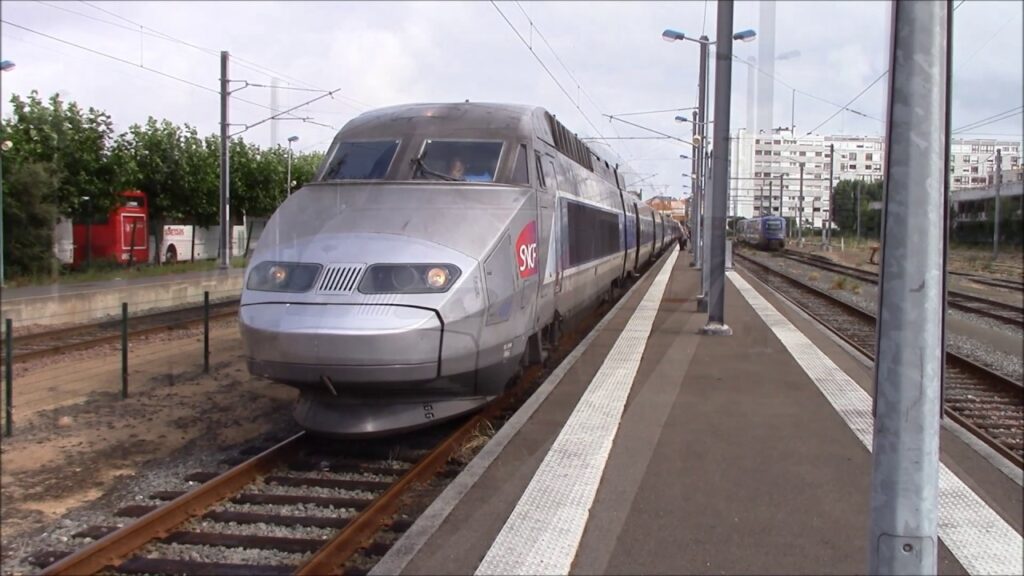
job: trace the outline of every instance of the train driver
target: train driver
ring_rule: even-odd
[[[467,174],[465,165],[459,157],[454,157],[449,170],[449,175],[457,180],[470,181],[478,181],[489,182],[493,180],[493,176],[487,172],[479,173],[480,174],[473,173]]]

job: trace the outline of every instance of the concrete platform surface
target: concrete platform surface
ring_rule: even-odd
[[[870,452],[872,367],[772,292],[734,271],[726,285],[726,319],[733,336],[701,336],[707,316],[696,312],[699,272],[688,267],[689,255],[666,258],[641,280],[576,352],[501,431],[379,563],[372,574],[525,574],[860,573],[867,571],[871,456]],[[993,454],[946,423],[942,435],[939,570],[940,574],[1020,573],[1023,500],[1020,475],[992,465]]]

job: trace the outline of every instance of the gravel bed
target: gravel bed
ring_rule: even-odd
[[[216,508],[218,510],[238,512],[246,512],[287,516],[306,516],[330,518],[355,516],[356,511],[349,508],[339,508],[327,507],[314,504],[296,504],[292,505],[266,504],[241,504],[226,502]],[[349,492],[348,495],[352,497],[362,497],[363,493]],[[366,498],[372,497],[367,494]],[[345,512],[343,515],[338,512]]]
[[[71,536],[89,526],[101,525],[121,527],[134,519],[114,516],[114,511],[128,505],[137,504],[161,504],[147,497],[157,491],[182,490],[185,476],[198,470],[217,470],[225,468],[221,461],[238,453],[238,447],[222,448],[218,449],[207,446],[194,448],[187,444],[177,456],[151,466],[145,470],[127,477],[103,496],[89,504],[73,509],[54,522],[43,532],[21,534],[14,538],[3,537],[4,561],[0,571],[4,574],[36,574],[41,570],[27,562],[28,557],[43,550],[74,550],[93,540],[86,538],[75,538]],[[295,427],[290,418],[283,418],[283,425],[289,429]]]
[[[1000,331],[1017,337],[1024,338],[1024,329],[984,316],[977,315],[954,309],[950,309],[947,313],[949,316],[978,324],[990,329]]]
[[[282,526],[274,524],[257,523],[253,524],[242,524],[231,522],[226,523],[200,518],[188,523],[181,529],[198,532],[279,537],[326,539],[337,533],[337,529],[331,528],[296,526]]]
[[[325,487],[319,487],[285,486],[273,484],[262,483],[251,485],[245,489],[243,493],[250,494],[306,495],[313,496],[351,498],[354,491]]]
[[[847,278],[847,289],[832,289],[836,278],[844,275],[821,270],[795,261],[754,256],[757,260],[789,274],[846,302],[874,314],[877,306],[877,293],[876,286]],[[1021,357],[1007,354],[975,338],[954,333],[947,330],[947,349],[1018,381],[1024,380],[1024,361]],[[950,315],[1015,335],[1023,335],[1022,331],[995,320],[951,309]]]
[[[288,471],[279,475],[296,478],[325,479],[353,480],[391,482],[398,478],[398,474],[392,475],[384,475],[372,473],[352,472],[337,472],[313,470],[309,471]]]
[[[158,558],[218,563],[227,563],[261,565],[286,565],[297,566],[313,555],[309,553],[291,553],[264,549],[234,548],[200,545],[190,545],[153,543],[144,547],[137,555],[150,558]]]
[[[1013,356],[987,346],[975,339],[947,332],[947,349],[955,353],[965,357],[979,364],[994,370],[1018,382],[1024,381],[1024,360],[1020,357]]]

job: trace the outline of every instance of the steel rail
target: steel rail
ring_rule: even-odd
[[[40,573],[45,576],[63,574],[92,574],[117,563],[152,540],[169,534],[174,528],[191,519],[204,513],[207,509],[232,496],[259,477],[267,473],[295,452],[295,447],[307,434],[300,432],[250,459],[152,511],[53,564]]]
[[[947,290],[947,305],[951,308],[994,319],[1012,326],[1024,328],[1024,308],[1014,305],[954,290]],[[878,284],[878,277],[877,273],[841,264],[819,257],[789,250],[781,253],[783,257],[822,269],[847,275],[874,284]]]
[[[946,351],[947,384],[956,377],[971,377],[990,386],[994,386],[1004,393],[1024,404],[1024,385],[1008,378],[957,354]],[[871,331],[874,332],[875,316],[858,307],[838,299],[830,294],[741,253],[735,253],[739,261],[752,264],[761,270],[818,297],[839,308],[848,314],[872,326]],[[943,406],[944,413],[963,426],[987,445],[1019,468],[1024,469],[1024,460],[1019,454],[949,407]],[[874,361],[874,343],[858,342],[855,338],[815,312],[803,302],[777,290],[777,293],[866,357]]]

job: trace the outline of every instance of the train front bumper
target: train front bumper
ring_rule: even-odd
[[[274,303],[242,305],[240,312],[240,327],[251,373],[300,387],[325,386],[325,378],[339,388],[362,384],[386,385],[428,381],[438,378],[444,325],[433,310],[408,306]]]

